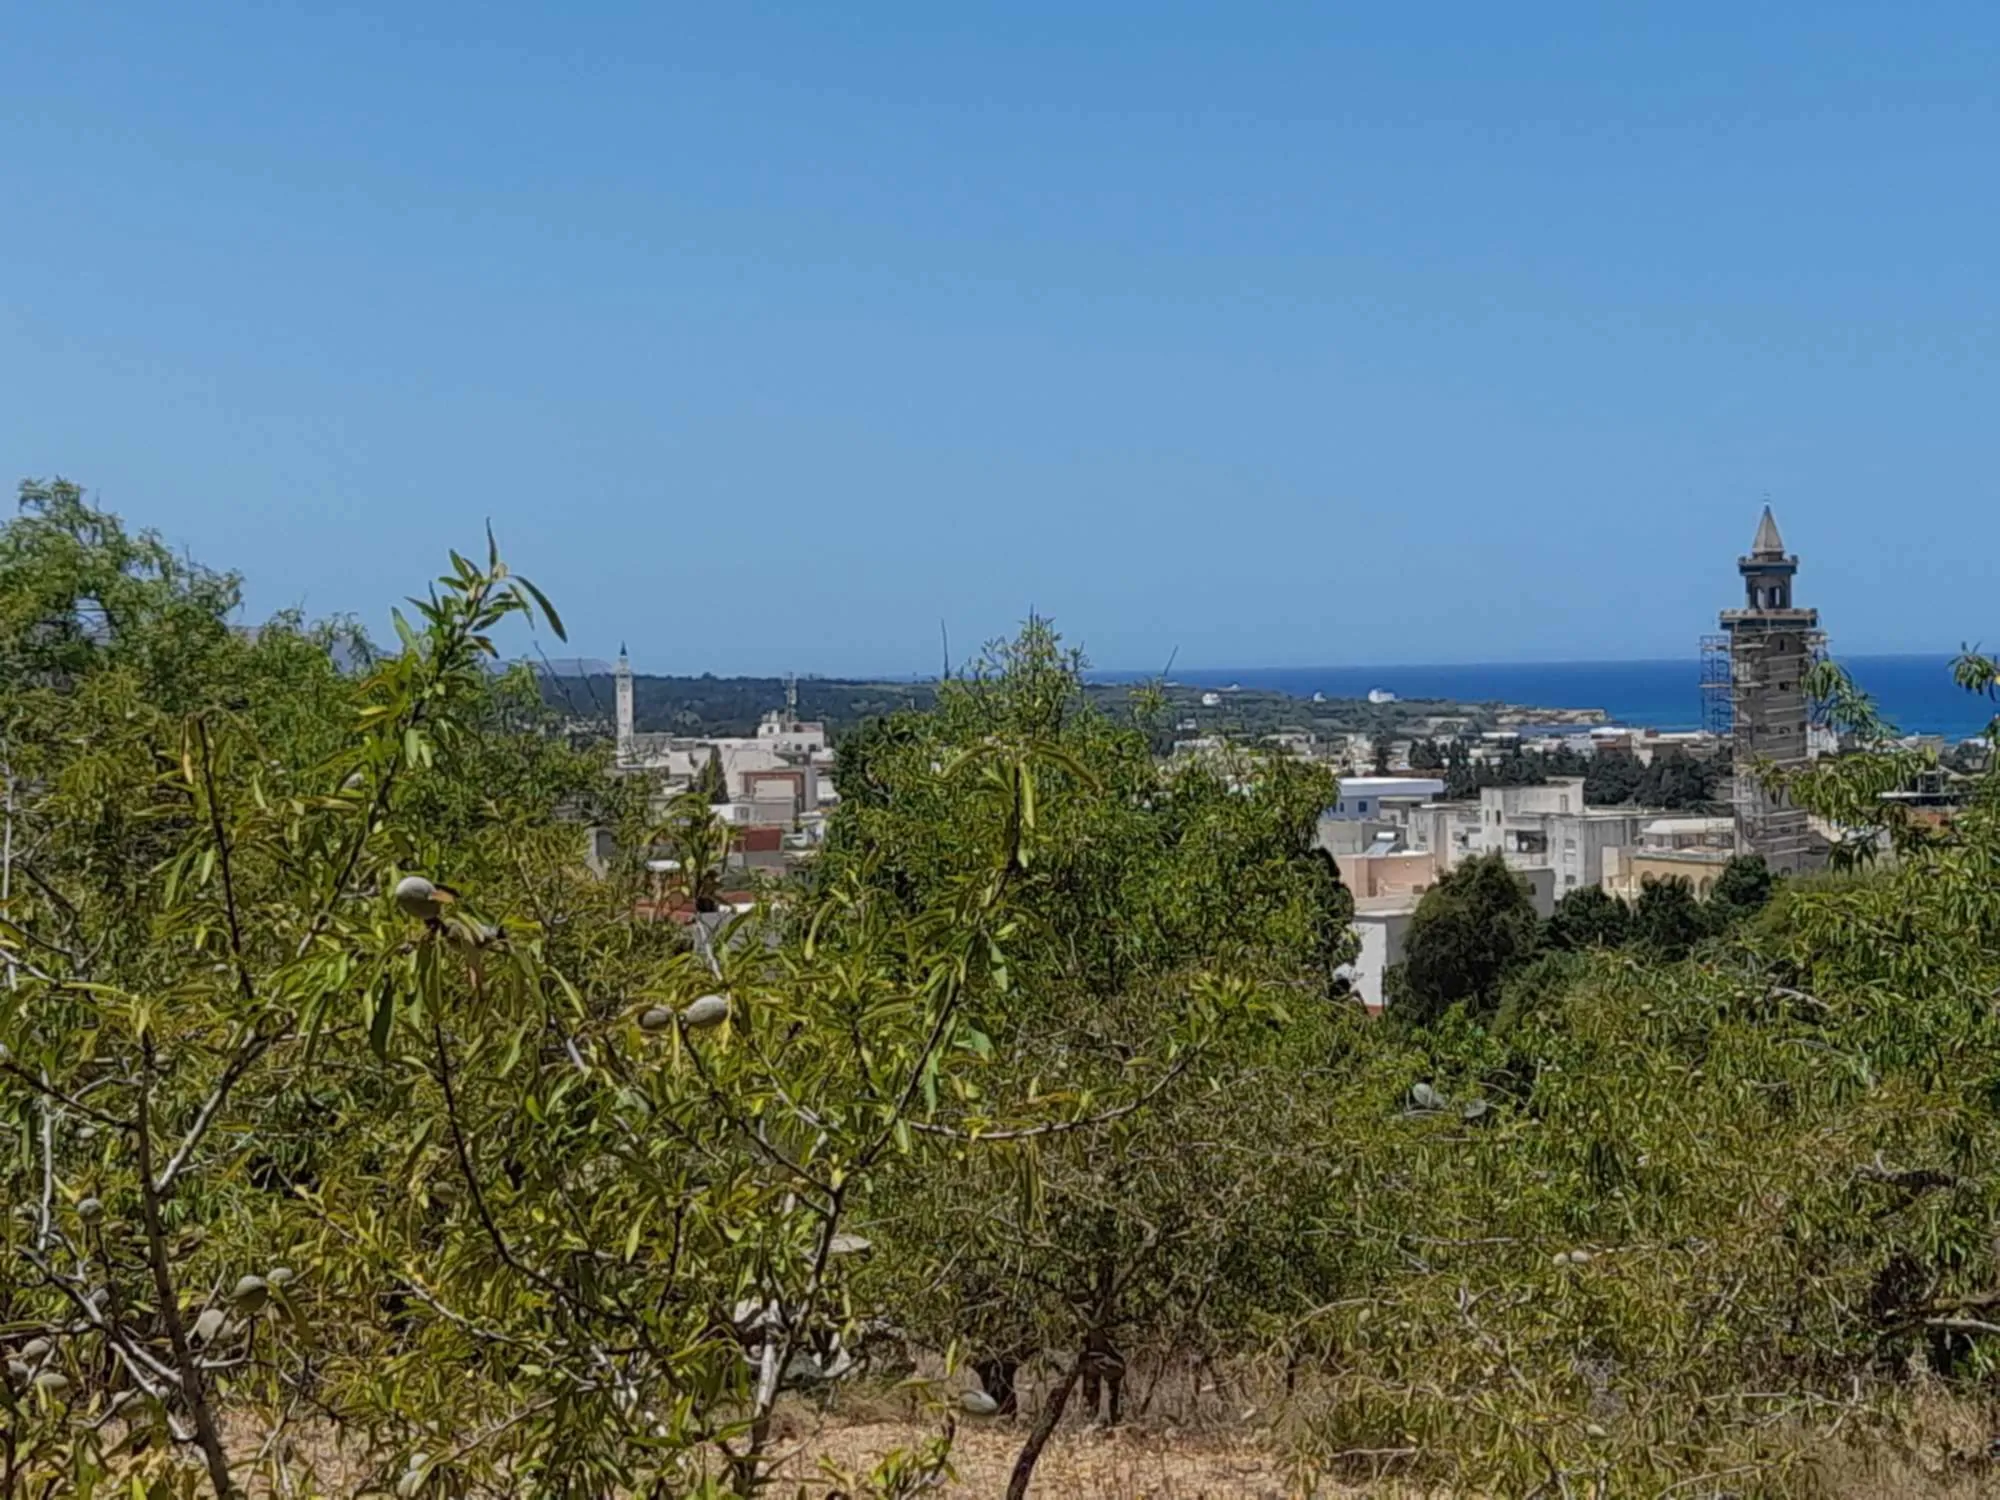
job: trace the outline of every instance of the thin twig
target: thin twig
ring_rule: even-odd
[[[446,1107],[447,1120],[457,1159],[479,1220],[496,1253],[507,1266],[566,1303],[571,1300],[567,1290],[543,1272],[521,1260],[513,1251],[490,1211],[464,1136],[450,1070],[448,1047],[440,1018],[433,1017],[433,1028],[440,1084]]]
[[[261,1032],[261,1023],[230,1060],[202,1106],[191,1129],[151,1185],[154,1192],[165,1198],[226,1101],[230,1091],[255,1062],[283,1036],[285,1027],[268,1034]]]
[[[1937,1317],[1923,1319],[1923,1326],[1942,1330],[1973,1333],[2000,1334],[2000,1324],[1975,1319],[1954,1317]]]
[[[195,725],[201,752],[201,772],[211,831],[217,852],[232,959],[240,991],[247,1004],[256,1004],[255,990],[244,956],[242,934],[234,888],[230,846],[214,778],[212,749],[205,720],[197,717]]]
[[[10,910],[14,841],[14,799],[15,786],[10,759],[0,768],[5,780],[5,820],[4,839],[0,841],[0,910]],[[9,989],[18,988],[18,975],[16,963],[10,952],[7,957]]]
[[[42,1160],[43,1177],[36,1242],[37,1250],[45,1250],[50,1240],[54,1181],[53,1158],[53,1139],[55,1127],[55,1115],[50,1106],[47,1096],[51,1091],[45,1070],[40,1081],[44,1096],[40,1101]]]
[[[1186,1052],[1143,1096],[1086,1119],[1046,1122],[1037,1126],[995,1131],[970,1131],[914,1120],[907,1122],[912,1131],[970,1142],[1003,1142],[1029,1139],[1095,1128],[1115,1121],[1146,1107],[1182,1074],[1199,1053]]]
[[[128,1129],[130,1122],[83,1102],[80,1096],[66,1094],[46,1081],[46,1077],[32,1073],[17,1063],[0,1063],[0,1074],[12,1076],[48,1100],[54,1101],[105,1126],[119,1130]]]

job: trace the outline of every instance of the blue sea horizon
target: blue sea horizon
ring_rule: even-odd
[[[1172,681],[1205,688],[1240,687],[1309,698],[1318,691],[1331,699],[1364,698],[1372,689],[1385,689],[1404,699],[1447,699],[1465,702],[1499,701],[1536,707],[1604,710],[1613,724],[1669,730],[1697,729],[1703,720],[1698,659],[1664,660],[1220,669],[1176,669]],[[2000,705],[1960,690],[1951,678],[1952,654],[1841,656],[1839,660],[1900,732],[1962,739],[1982,734]],[[1106,682],[1142,681],[1157,674],[1145,671],[1090,671],[1090,680]]]

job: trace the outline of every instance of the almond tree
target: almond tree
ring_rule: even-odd
[[[87,505],[72,487],[50,487],[0,537],[0,646],[15,669],[0,688],[10,775],[0,870],[0,1105],[6,1112],[0,1495],[113,1475],[161,1496],[312,1483],[297,1439],[335,1437],[368,1483],[406,1495],[529,1487],[550,1495],[752,1493],[770,1480],[778,1393],[825,1363],[863,1312],[850,1295],[851,1224],[887,1174],[938,1148],[924,1126],[976,1050],[971,1009],[1016,963],[1012,896],[1037,852],[1035,788],[1049,754],[1031,735],[1005,736],[938,773],[979,816],[957,868],[912,909],[837,877],[697,946],[676,923],[640,919],[643,788],[607,774],[607,754],[574,751],[520,676],[495,676],[495,631],[520,618],[562,628],[550,604],[488,549],[483,565],[461,557],[397,622],[398,649],[339,671],[327,635],[286,621],[250,636],[229,628],[235,581],[191,567]],[[606,880],[583,866],[584,819],[618,826],[629,852]],[[901,1493],[946,1461],[936,1444],[876,1476]]]
[[[1261,1239],[1254,1222],[1283,1208],[1271,1195],[1288,1172],[1290,1144],[1269,1129],[1289,1092],[1309,1086],[1341,1021],[1335,974],[1351,950],[1347,897],[1313,837],[1332,787],[1324,772],[1291,760],[1234,754],[1215,764],[1161,765],[1150,753],[1144,724],[1116,725],[1085,703],[1078,659],[1038,620],[941,688],[934,711],[902,715],[879,728],[851,770],[871,791],[838,814],[827,869],[885,906],[918,914],[935,908],[1000,817],[1031,824],[1033,845],[1012,893],[1008,961],[966,1004],[966,1064],[914,1128],[949,1148],[952,1169],[907,1173],[881,1201],[885,1268],[900,1314],[941,1346],[961,1340],[975,1353],[1002,1411],[1012,1409],[1015,1373],[1048,1351],[1057,1369],[1009,1491],[1023,1493],[1038,1456],[1076,1388],[1098,1391],[1114,1416],[1128,1348],[1157,1356],[1208,1344],[1206,1304],[1238,1296],[1224,1272],[1269,1272],[1270,1259],[1238,1252]],[[1032,800],[991,797],[1009,773],[995,749],[1022,740],[1043,747]]]

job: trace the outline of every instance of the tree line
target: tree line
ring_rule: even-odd
[[[1518,979],[1540,959],[1624,949],[1653,960],[1684,960],[1702,943],[1732,938],[1771,901],[1775,881],[1760,856],[1728,858],[1704,898],[1684,876],[1647,877],[1630,905],[1597,886],[1581,886],[1562,897],[1547,920],[1536,916],[1529,886],[1496,852],[1462,862],[1424,894],[1412,919],[1403,962],[1387,976],[1388,1006],[1401,1024],[1423,1025],[1460,1006],[1475,1020],[1505,1019],[1512,1013],[1503,1003]],[[1551,975],[1544,970],[1537,981],[1546,985]]]
[[[1676,747],[1658,751],[1646,762],[1623,752],[1582,753],[1566,746],[1546,751],[1511,746],[1498,757],[1474,761],[1466,741],[1422,739],[1412,743],[1409,759],[1411,769],[1443,774],[1448,800],[1474,799],[1485,786],[1539,786],[1559,777],[1583,777],[1586,806],[1635,805],[1673,811],[1699,811],[1726,803],[1730,766],[1727,756],[1697,758]]]

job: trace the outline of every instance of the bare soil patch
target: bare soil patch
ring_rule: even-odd
[[[1297,1494],[1280,1463],[1253,1443],[1233,1444],[1189,1433],[1064,1428],[1054,1436],[1037,1466],[1032,1494],[1071,1500],[1281,1500]],[[831,1423],[811,1437],[783,1473],[787,1481],[815,1486],[825,1459],[844,1471],[864,1473],[887,1452],[915,1447],[932,1434],[906,1421]],[[952,1448],[956,1481],[935,1493],[957,1497],[994,1497],[1002,1495],[1026,1432],[1026,1424],[979,1425],[961,1422]]]

